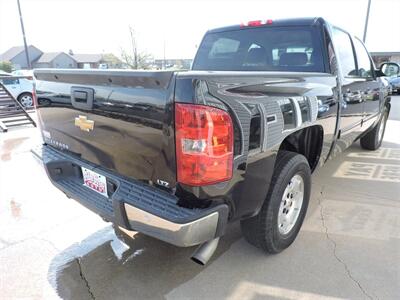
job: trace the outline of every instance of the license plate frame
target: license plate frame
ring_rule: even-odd
[[[108,198],[107,189],[107,178],[104,176],[98,173],[84,167],[81,167],[83,178],[83,185],[100,194]]]

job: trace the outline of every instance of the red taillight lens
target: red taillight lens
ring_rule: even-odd
[[[271,25],[273,22],[273,20],[269,19],[267,20],[258,20],[246,22],[248,23],[246,24],[243,23],[239,26],[244,27],[254,27],[266,25]]]
[[[183,104],[175,104],[175,116],[177,172],[177,176],[178,182],[193,186],[199,186],[217,183],[228,180],[232,177],[233,161],[233,127],[230,115],[225,111],[215,108],[201,105]]]
[[[263,22],[261,20],[258,20],[254,21],[249,21],[247,25],[248,26],[259,26],[263,25]]]

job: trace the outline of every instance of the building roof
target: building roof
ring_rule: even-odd
[[[13,47],[8,50],[1,55],[0,56],[0,61],[10,61],[18,55],[23,52],[24,52],[24,46],[16,46],[14,47]],[[29,45],[28,47],[28,51],[29,53],[32,48],[35,48],[40,51],[39,49],[32,45]]]
[[[99,63],[102,59],[102,54],[75,54],[71,56],[79,63]]]
[[[373,56],[400,56],[400,52],[396,51],[392,51],[388,52],[382,51],[384,52],[371,52],[369,53]]]
[[[1,55],[0,56],[0,60],[6,61],[10,61],[13,58],[19,54],[23,51],[24,51],[24,46],[16,46],[14,47],[13,47],[8,50]]]
[[[49,52],[47,53],[43,53],[43,54],[37,61],[37,63],[48,63],[52,62],[55,58],[62,54],[64,54],[71,57],[73,60],[74,58],[67,54],[63,52]]]

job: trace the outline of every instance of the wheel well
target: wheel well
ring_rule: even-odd
[[[27,91],[20,93],[17,97],[17,99],[21,98],[23,95],[27,94],[33,96],[31,92],[25,92]]]
[[[314,171],[318,164],[319,159],[321,154],[323,142],[323,128],[319,125],[315,125],[313,126],[307,127],[292,133],[285,138],[282,142],[279,150],[284,150],[294,152],[301,154],[307,158],[311,170]]]

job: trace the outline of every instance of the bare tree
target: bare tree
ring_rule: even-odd
[[[129,68],[134,69],[148,69],[150,66],[150,62],[152,59],[152,55],[149,54],[144,52],[141,52],[138,50],[137,43],[134,30],[130,25],[129,28],[131,43],[131,47],[132,47],[131,51],[127,51],[123,49],[121,49],[121,56],[122,60]]]

